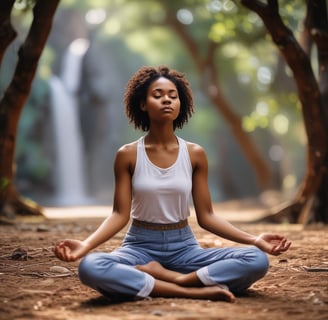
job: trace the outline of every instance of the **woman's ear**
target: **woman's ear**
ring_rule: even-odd
[[[146,111],[146,107],[144,103],[141,103],[140,107],[141,111]]]

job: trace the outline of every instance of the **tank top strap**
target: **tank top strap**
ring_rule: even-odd
[[[182,161],[182,165],[191,172],[192,172],[192,167],[189,152],[187,144],[187,142],[183,139],[177,136],[177,138],[179,142],[179,149],[180,147],[179,156],[181,157],[180,161]]]

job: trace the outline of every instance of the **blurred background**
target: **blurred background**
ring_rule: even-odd
[[[188,124],[176,134],[188,140],[201,144],[207,152],[209,163],[209,182],[213,201],[218,202],[236,199],[259,199],[264,202],[293,196],[304,174],[306,137],[293,78],[267,33],[260,19],[253,13],[241,7],[239,1],[223,0],[184,1],[146,0],[133,1],[113,0],[61,0],[47,45],[41,59],[31,93],[20,119],[16,155],[16,187],[19,192],[45,206],[95,205],[111,205],[113,195],[113,162],[117,149],[122,145],[138,138],[144,133],[137,131],[129,124],[124,112],[123,99],[126,82],[141,66],[165,64],[186,74],[194,94],[196,111]],[[19,46],[26,35],[31,19],[31,12],[19,7],[19,2],[12,19],[19,36],[6,53],[0,80],[0,90],[6,88],[14,70]],[[281,15],[296,36],[301,32],[305,8],[301,1],[283,1],[281,5]],[[261,173],[249,156],[255,149],[266,169],[265,183],[261,183]],[[222,110],[223,105],[235,116],[235,123]],[[211,99],[213,90],[222,98],[216,103]],[[236,123],[241,125],[243,133],[236,136]],[[215,69],[215,86],[208,79]],[[245,136],[252,145],[242,143]]]

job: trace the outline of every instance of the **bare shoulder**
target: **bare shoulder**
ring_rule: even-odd
[[[118,149],[117,154],[121,155],[125,155],[136,152],[137,145],[137,141],[133,141],[133,142],[126,144],[125,144]]]
[[[122,146],[118,149],[116,156],[116,164],[119,165],[128,165],[130,169],[131,168],[135,168],[134,167],[136,160],[137,145],[137,141],[135,141],[130,143],[129,143]]]
[[[190,158],[193,168],[200,165],[201,164],[203,164],[207,162],[207,158],[206,153],[203,147],[196,143],[186,141],[187,146]]]
[[[192,153],[205,153],[205,151],[203,147],[196,143],[191,142],[187,141],[186,140],[187,147],[189,152]]]

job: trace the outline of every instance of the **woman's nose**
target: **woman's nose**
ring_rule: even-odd
[[[164,95],[164,102],[167,103],[171,103],[171,99],[168,95]]]

